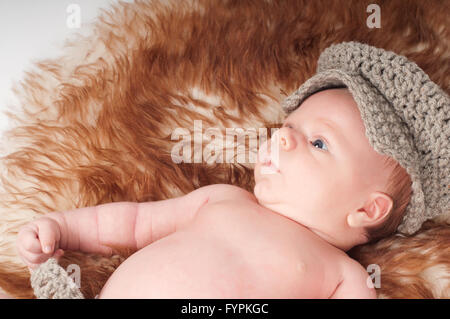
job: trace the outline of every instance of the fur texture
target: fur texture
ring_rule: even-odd
[[[19,227],[36,216],[58,211],[117,201],[154,201],[182,195],[202,186],[215,183],[229,183],[253,190],[253,164],[228,163],[218,164],[194,163],[174,164],[169,153],[176,142],[170,139],[176,126],[192,130],[194,120],[203,120],[203,131],[208,127],[240,127],[244,128],[279,127],[284,119],[279,102],[314,73],[319,53],[332,43],[355,40],[394,51],[415,61],[433,80],[450,94],[450,29],[445,28],[450,11],[448,2],[432,1],[377,1],[381,8],[381,29],[366,28],[367,6],[375,1],[306,1],[195,0],[189,1],[137,1],[133,3],[119,3],[101,15],[93,26],[91,35],[70,40],[66,45],[66,52],[61,58],[37,62],[37,71],[29,72],[15,91],[21,102],[17,110],[9,114],[18,124],[5,137],[7,154],[1,159],[0,226],[0,285],[6,293],[19,298],[33,298],[28,271],[15,251],[15,239]],[[450,262],[448,247],[450,236],[447,215],[412,238],[390,237],[375,244],[354,248],[350,253],[364,265],[375,263],[382,268],[379,297],[439,298],[450,297],[449,285]],[[108,258],[67,251],[61,263],[64,268],[73,262],[81,267],[81,289],[86,298],[93,298],[101,289],[108,277],[130,252]]]

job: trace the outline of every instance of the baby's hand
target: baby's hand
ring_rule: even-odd
[[[27,224],[20,228],[16,242],[19,255],[29,268],[33,269],[35,268],[48,259],[52,257],[58,259],[64,254],[63,250],[58,248],[61,237],[60,226],[55,220],[47,217],[42,217]]]

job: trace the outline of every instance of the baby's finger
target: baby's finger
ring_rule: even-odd
[[[64,254],[64,251],[61,249],[57,249],[57,250],[53,255],[53,256],[44,255],[38,256],[30,256],[31,261],[26,261],[26,264],[30,272],[34,271],[35,269],[45,262],[50,258],[55,258],[58,263],[60,259]],[[32,261],[36,261],[37,262],[32,262]]]
[[[41,263],[46,261],[46,260],[50,257],[45,255],[32,253],[24,249],[23,247],[19,246],[18,248],[19,254],[21,258],[28,267],[35,265],[39,265]]]
[[[54,228],[50,222],[43,222],[38,224],[38,234],[42,250],[45,254],[52,254],[55,248],[55,242],[59,240],[59,238],[57,238],[57,233]]]
[[[19,245],[29,252],[38,253],[42,252],[41,247],[41,245],[37,236],[37,232],[32,229],[24,229],[19,232],[18,237],[18,241]]]
[[[64,255],[64,251],[61,249],[57,249],[55,253],[53,254],[52,258],[55,258],[57,262],[58,262],[60,258]]]

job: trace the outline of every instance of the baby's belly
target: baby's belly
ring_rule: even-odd
[[[277,225],[277,219],[251,216],[243,217],[244,212],[235,211],[224,215],[215,215],[211,212],[204,218],[195,224],[162,239],[142,249],[131,256],[120,265],[105,285],[99,297],[104,298],[326,298],[334,290],[339,274],[335,264],[335,258],[312,240],[307,231],[284,225],[284,220]]]

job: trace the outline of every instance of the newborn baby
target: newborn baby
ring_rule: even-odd
[[[233,185],[219,184],[202,187],[184,196],[162,201],[142,203],[122,202],[84,208],[66,212],[49,214],[28,224],[21,229],[18,239],[19,251],[25,262],[32,268],[52,256],[59,257],[64,249],[111,255],[113,247],[129,248],[138,251],[124,261],[110,277],[100,294],[100,298],[357,298],[376,298],[375,290],[367,285],[368,274],[364,268],[346,255],[345,251],[366,241],[365,227],[382,222],[391,209],[392,201],[383,191],[391,171],[384,166],[385,157],[373,150],[364,134],[364,126],[353,98],[347,89],[329,89],[312,95],[295,111],[288,116],[283,126],[272,138],[278,141],[279,166],[268,142],[260,149],[255,170],[255,184],[254,194]]]
[[[319,57],[318,72],[283,102],[283,108],[288,115],[283,125],[259,151],[255,171],[255,186],[253,194],[232,185],[217,184],[200,188],[184,196],[161,201],[142,203],[120,202],[50,214],[26,224],[19,232],[17,242],[20,255],[29,268],[34,268],[51,257],[59,258],[66,249],[109,255],[121,249],[136,251],[117,268],[101,291],[99,298],[375,298],[376,294],[365,269],[345,253],[350,248],[388,235],[397,230],[408,235],[415,233],[425,220],[435,217],[450,209],[448,192],[450,171],[444,161],[450,161],[448,147],[434,147],[448,144],[450,99],[417,65],[394,53],[355,42],[346,42],[328,47]]]

